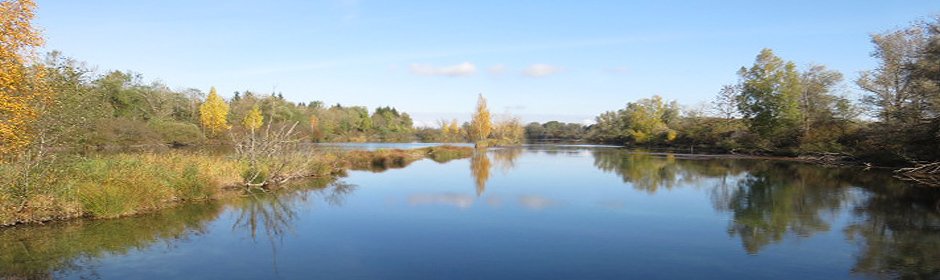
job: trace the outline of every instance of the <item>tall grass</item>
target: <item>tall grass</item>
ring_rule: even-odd
[[[183,201],[204,200],[219,195],[223,187],[238,184],[241,179],[238,175],[243,168],[242,164],[228,157],[184,152],[102,155],[90,157],[74,157],[46,163],[41,171],[27,170],[19,166],[7,165],[0,167],[0,172],[19,175],[19,179],[6,182],[0,191],[0,225],[28,222],[37,222],[81,216],[104,218],[118,217],[170,206]]]
[[[441,162],[456,158],[467,157],[472,153],[470,148],[435,147],[410,150],[395,150],[336,152],[324,152],[301,150],[286,152],[252,166],[236,157],[215,153],[178,151],[94,155],[87,157],[71,156],[34,164],[0,163],[0,173],[9,179],[0,182],[0,226],[24,223],[32,223],[81,217],[100,218],[112,218],[136,214],[177,205],[184,202],[215,199],[245,190],[246,183],[269,182],[281,183],[294,179],[308,177],[328,178],[341,174],[346,168],[380,171],[390,168],[401,168],[416,160],[428,158]],[[266,190],[281,186],[265,185]],[[247,176],[258,173],[262,176]]]
[[[74,195],[79,201],[86,213],[96,217],[114,217],[134,214],[138,212],[161,208],[180,201],[197,200],[204,200],[218,194],[223,186],[237,184],[241,178],[237,175],[242,168],[240,163],[226,157],[196,154],[166,153],[164,154],[125,154],[80,161],[68,170],[76,173],[67,174],[68,182],[63,187],[75,189]]]

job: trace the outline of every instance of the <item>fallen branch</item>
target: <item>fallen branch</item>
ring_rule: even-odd
[[[935,163],[920,164],[914,167],[903,168],[893,171],[896,173],[895,177],[899,179],[912,182],[923,185],[934,187],[940,187],[940,162],[933,162]]]
[[[918,166],[907,168],[902,168],[895,171],[895,173],[908,174],[925,174],[940,175],[940,162],[932,162],[934,163],[923,164],[919,164]]]
[[[849,154],[841,153],[836,153],[826,152],[824,153],[818,153],[808,154],[802,155],[798,157],[800,159],[812,161],[820,164],[837,166],[840,165],[846,165],[857,164],[857,159],[853,156]]]

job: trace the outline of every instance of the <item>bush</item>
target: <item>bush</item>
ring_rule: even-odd
[[[170,144],[177,146],[184,146],[195,145],[203,143],[206,139],[203,133],[196,124],[172,121],[156,121],[150,123],[150,126],[159,137],[163,143]]]
[[[163,144],[160,135],[154,132],[145,122],[126,118],[114,118],[112,119],[104,119],[95,124],[93,131],[85,144],[100,148],[119,147],[124,147],[134,145],[156,145]]]

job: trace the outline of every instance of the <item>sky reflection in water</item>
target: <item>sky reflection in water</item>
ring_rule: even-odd
[[[532,146],[524,149],[492,149],[477,152],[472,158],[439,164],[428,160],[380,173],[352,172],[339,183],[305,182],[303,190],[273,196],[260,195],[231,202],[193,205],[133,218],[102,221],[80,221],[0,230],[0,276],[115,278],[393,278],[485,278],[600,279],[623,278],[787,278],[828,279],[878,277],[940,277],[940,190],[909,187],[880,172],[764,160],[686,159],[682,156],[639,153],[610,148]]]

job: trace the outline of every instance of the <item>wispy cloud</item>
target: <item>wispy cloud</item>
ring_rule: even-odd
[[[560,67],[547,64],[533,64],[525,69],[523,72],[524,75],[531,77],[543,77],[555,74],[562,70]]]
[[[410,67],[411,72],[415,74],[429,76],[436,76],[459,77],[472,75],[476,73],[476,67],[473,63],[465,62],[460,64],[438,67],[428,64],[412,64]]]
[[[448,205],[463,209],[471,207],[475,201],[475,197],[466,194],[446,193],[441,193],[439,194],[413,194],[408,197],[408,203],[413,206],[424,205],[434,205],[432,204]]]
[[[506,66],[502,64],[498,64],[489,68],[488,71],[491,74],[499,76],[505,74],[507,70]]]
[[[524,207],[533,210],[540,210],[560,204],[556,201],[545,197],[534,195],[524,195],[519,197],[519,203]]]

